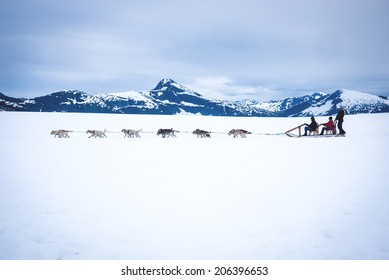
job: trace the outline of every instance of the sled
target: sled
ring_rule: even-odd
[[[322,134],[324,135],[318,134],[313,134],[304,136],[302,133],[301,128],[305,126],[305,124],[302,124],[289,130],[285,132],[286,135],[290,137],[303,137],[316,138],[341,137],[345,137],[345,135],[335,134]]]

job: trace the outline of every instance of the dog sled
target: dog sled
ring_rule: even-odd
[[[289,130],[285,132],[286,135],[290,137],[313,137],[317,138],[336,137],[343,137],[346,135],[342,135],[336,134],[336,130],[327,130],[326,133],[322,134],[319,133],[319,128],[320,126],[314,131],[309,132],[307,135],[304,135],[305,132],[302,132],[302,128],[306,126],[306,124],[302,124]]]

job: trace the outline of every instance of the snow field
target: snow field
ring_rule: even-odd
[[[310,118],[256,118],[210,117],[187,115],[168,116],[54,113],[20,113],[0,112],[0,143],[3,151],[0,171],[0,259],[389,259],[389,213],[388,166],[389,114],[346,116],[344,126],[348,137],[324,138],[292,138],[285,136],[252,134],[245,139],[228,137],[226,133],[233,128],[243,128],[256,133],[279,133],[306,122]],[[155,135],[158,128],[172,128],[181,131],[176,138],[160,138]],[[108,139],[87,138],[86,129],[108,129]],[[143,129],[142,139],[123,138],[122,128]],[[225,134],[211,134],[212,139],[201,139],[183,131],[190,132],[197,128]],[[69,139],[58,139],[49,134],[52,129],[73,129]],[[317,122],[326,122],[327,117],[318,117]]]

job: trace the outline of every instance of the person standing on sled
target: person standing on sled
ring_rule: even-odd
[[[305,134],[302,136],[307,136],[307,133],[308,131],[313,132],[317,130],[318,128],[318,123],[316,122],[314,117],[311,117],[311,122],[308,126],[308,124],[304,124],[305,126]]]
[[[323,135],[325,131],[332,131],[335,136],[336,132],[336,127],[332,117],[330,115],[329,120],[327,123],[320,124],[324,126],[321,131],[320,135]]]
[[[335,120],[337,123],[339,131],[339,135],[345,135],[346,133],[347,132],[343,130],[343,121],[345,112],[344,111],[343,107],[340,107],[337,115],[335,119]]]

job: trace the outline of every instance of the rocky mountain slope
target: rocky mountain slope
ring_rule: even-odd
[[[234,101],[228,101],[209,99],[194,91],[169,79],[162,79],[154,89],[146,91],[130,91],[126,92],[101,94],[97,95],[75,90],[60,91],[34,98],[13,98],[0,93],[0,110],[11,111],[76,112],[105,113],[144,114],[178,114],[183,113],[220,116],[249,116],[272,117],[307,116],[313,115],[318,116],[332,115],[336,114],[338,107],[343,106],[348,114],[370,113],[389,112],[389,98],[348,90],[338,90],[331,94],[321,93],[313,93],[305,96],[288,98],[281,100],[265,102],[260,102],[252,100]]]

